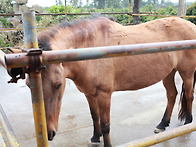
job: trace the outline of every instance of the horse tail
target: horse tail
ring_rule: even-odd
[[[187,102],[185,94],[184,83],[182,85],[182,89],[180,97],[180,101],[179,104],[181,104],[181,108],[178,115],[178,119],[182,121],[185,120],[187,112],[188,112],[187,106]],[[194,76],[193,89],[195,87],[196,79],[196,72],[195,70]]]

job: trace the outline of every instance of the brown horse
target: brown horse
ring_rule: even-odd
[[[194,74],[196,67],[196,50],[187,50],[181,51],[132,56],[120,57],[92,60],[69,62],[47,65],[46,68],[42,72],[43,93],[44,95],[46,115],[48,135],[48,139],[52,140],[56,133],[58,126],[58,120],[65,84],[65,77],[73,80],[78,89],[85,94],[89,105],[93,121],[94,129],[93,137],[91,139],[92,142],[100,142],[100,138],[103,134],[104,142],[104,146],[108,147],[111,146],[110,137],[110,110],[111,96],[114,91],[137,90],[154,84],[162,80],[167,93],[167,106],[163,117],[159,125],[156,127],[155,132],[163,131],[169,125],[172,112],[176,98],[177,92],[174,80],[174,76],[177,70],[178,71],[184,83],[184,94],[183,107],[179,115],[180,119],[185,119],[185,124],[192,123],[192,110],[193,92]],[[65,22],[50,30],[44,31],[39,33],[38,36],[39,47],[44,51],[65,49],[74,49],[88,47],[118,45],[144,43],[170,41],[187,40],[196,39],[196,26],[188,21],[178,18],[173,17],[160,19],[134,26],[123,26],[105,17],[98,17],[96,18],[80,21]]]

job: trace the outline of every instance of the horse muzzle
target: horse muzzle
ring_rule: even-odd
[[[48,134],[48,140],[51,141],[52,141],[56,134],[56,132],[54,131],[50,131]]]

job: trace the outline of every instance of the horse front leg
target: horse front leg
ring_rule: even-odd
[[[177,94],[177,92],[175,84],[174,78],[176,71],[174,70],[164,79],[163,80],[163,84],[166,90],[167,98],[167,106],[163,117],[161,121],[157,126],[154,131],[155,133],[159,133],[164,131],[166,128],[167,127],[169,126],[170,120],[172,113],[176,98]]]
[[[90,109],[93,122],[94,130],[93,135],[91,139],[91,141],[94,145],[94,143],[96,144],[98,143],[99,145],[100,141],[100,137],[102,136],[100,124],[100,117],[99,110],[98,106],[97,99],[93,97],[86,96],[89,104]]]
[[[101,129],[103,136],[104,143],[104,147],[111,147],[112,145],[111,146],[110,133],[109,135],[110,131],[110,110],[111,98],[111,94],[109,93],[103,92],[99,92],[99,94],[97,98],[97,99],[99,110],[100,117]]]

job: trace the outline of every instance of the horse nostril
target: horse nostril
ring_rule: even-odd
[[[51,141],[52,141],[54,137],[56,134],[56,132],[54,131],[52,131],[48,133],[48,140]]]

